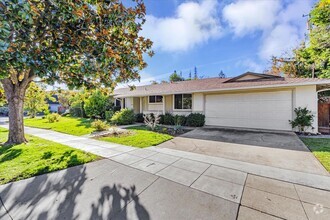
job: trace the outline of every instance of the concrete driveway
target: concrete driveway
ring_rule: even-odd
[[[258,164],[281,168],[298,171],[323,175],[328,175],[328,173],[325,169],[294,132],[285,132],[267,131],[247,129],[219,128],[217,127],[206,127],[202,128],[198,128],[190,132],[184,134],[162,144],[158,147],[167,148],[214,156]]]

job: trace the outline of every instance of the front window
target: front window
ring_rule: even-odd
[[[163,99],[163,96],[149,96],[149,103],[162,103]]]
[[[191,109],[192,107],[192,95],[190,94],[178,94],[174,95],[174,108],[177,109]]]

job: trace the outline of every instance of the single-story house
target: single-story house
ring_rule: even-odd
[[[122,88],[114,90],[114,98],[119,101],[122,108],[126,108],[133,109],[135,113],[156,113],[163,114],[167,112],[174,114],[182,114],[186,115],[193,112],[205,114],[205,125],[218,126],[238,127],[264,129],[281,130],[292,130],[289,120],[295,119],[294,110],[297,107],[307,107],[315,116],[312,132],[318,132],[318,99],[317,92],[330,87],[330,79],[304,78],[287,78],[273,75],[248,72],[233,78],[208,78],[188,81],[174,82],[143,86],[138,86],[133,90],[126,88]]]

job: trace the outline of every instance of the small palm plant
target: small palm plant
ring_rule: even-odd
[[[292,128],[294,128],[298,127],[298,131],[302,133],[306,132],[306,128],[311,127],[314,119],[314,116],[311,111],[306,108],[307,107],[303,108],[299,107],[294,109],[295,115],[296,113],[296,117],[293,121],[289,120],[290,124],[291,124]]]
[[[159,124],[160,119],[160,115],[157,113],[157,114],[153,115],[155,114],[147,114],[143,116],[145,125],[151,129],[153,132]]]

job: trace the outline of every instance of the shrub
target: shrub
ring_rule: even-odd
[[[123,109],[118,112],[115,113],[111,119],[112,124],[123,125],[133,124],[135,120],[135,116],[133,110],[125,109]]]
[[[307,127],[311,127],[312,125],[313,120],[314,116],[311,111],[306,108],[303,108],[299,107],[294,109],[295,115],[296,113],[296,117],[293,121],[289,120],[290,125],[291,123],[292,128],[298,127],[299,132],[305,132],[305,128]]]
[[[81,102],[77,102],[73,104],[72,105],[69,111],[70,111],[70,115],[74,117],[84,117],[84,111],[82,106],[83,106]]]
[[[160,118],[159,122],[160,124],[164,124],[164,115],[162,114],[159,115]]]
[[[165,115],[163,117],[163,124],[166,125],[174,125],[174,116],[170,113],[165,113]]]
[[[109,125],[105,122],[101,120],[94,120],[96,121],[92,122],[91,126],[97,131],[104,131],[108,129],[109,127]]]
[[[110,110],[106,111],[105,112],[105,117],[106,121],[110,122],[113,115],[114,115],[114,111]]]
[[[184,126],[186,123],[186,116],[182,115],[175,115],[174,118],[174,124],[177,125]]]
[[[8,116],[9,112],[9,111],[8,107],[0,107],[0,115],[3,116]]]
[[[111,103],[108,96],[104,94],[100,91],[99,90],[95,90],[85,101],[84,105],[84,109],[86,113],[87,116],[94,118],[100,118],[105,119],[105,112],[110,109],[111,105]]]
[[[135,114],[135,122],[142,123],[144,122],[144,117],[143,113],[137,113],[139,114]]]
[[[186,124],[187,126],[196,127],[200,127],[204,125],[205,123],[205,115],[204,115],[200,113],[192,113],[188,115],[186,120]]]
[[[57,113],[51,113],[53,114],[48,114],[46,117],[47,121],[50,123],[58,122],[60,120],[61,116]]]

